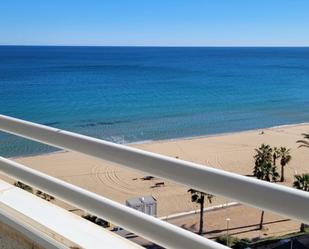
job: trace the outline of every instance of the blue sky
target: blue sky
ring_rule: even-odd
[[[126,45],[183,46],[309,46],[309,0],[165,0],[64,0],[0,0],[0,44],[5,45],[19,44],[24,45]]]

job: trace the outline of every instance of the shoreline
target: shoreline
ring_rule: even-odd
[[[122,145],[130,146],[141,145],[147,145],[155,143],[161,144],[159,143],[173,142],[184,141],[188,141],[197,139],[201,139],[215,137],[219,137],[223,136],[240,134],[244,133],[257,132],[263,130],[267,130],[283,128],[288,128],[305,126],[309,125],[309,122],[304,122],[300,123],[286,124],[274,126],[269,127],[244,130],[219,133],[200,135],[197,136],[181,137],[167,139],[149,140],[144,140],[135,142],[123,143]],[[50,155],[70,152],[70,150],[60,149],[55,151],[49,152],[45,152],[36,154],[22,155],[10,157],[7,158],[12,160],[25,158],[30,157],[42,156],[46,155]],[[108,141],[111,142],[113,141]]]
[[[145,140],[137,142],[133,142],[124,144],[125,145],[139,145],[164,142],[169,142],[187,140],[201,139],[206,138],[217,137],[221,136],[232,135],[250,132],[254,132],[262,130],[268,130],[280,128],[285,128],[294,127],[305,126],[309,125],[309,122],[304,122],[300,123],[297,123],[281,125],[273,126],[269,127],[252,129],[237,131],[226,132],[220,133],[216,133],[204,135],[192,136],[186,137],[182,137],[167,139],[149,140]]]
[[[73,184],[123,204],[130,198],[141,196],[153,196],[158,202],[158,215],[162,216],[189,211],[196,209],[196,205],[190,201],[186,186],[163,179],[157,178],[147,181],[142,180],[147,173],[132,169],[80,153],[70,151],[60,150],[60,151],[33,156],[19,157],[13,160],[29,167]],[[286,181],[282,184],[291,187],[293,183],[295,173],[309,173],[308,161],[309,163],[309,155],[304,148],[298,148],[296,141],[302,138],[301,134],[309,132],[309,123],[301,123],[237,132],[180,139],[164,140],[128,145],[142,150],[188,161],[214,168],[242,175],[252,175],[254,164],[253,156],[257,147],[263,143],[278,147],[282,146],[291,149],[292,160],[285,168],[285,175]],[[233,201],[217,196],[212,205],[219,205]],[[164,181],[164,187],[156,188],[156,183]],[[263,135],[259,135],[263,129]]]

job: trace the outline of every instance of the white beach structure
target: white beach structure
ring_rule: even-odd
[[[145,196],[143,197],[136,197],[126,200],[126,206],[130,207],[134,209],[142,212],[149,215],[156,217],[157,215],[157,203],[156,199],[152,196]]]
[[[145,151],[58,129],[45,126],[2,115],[0,115],[0,130],[57,147],[83,153],[100,159],[107,160],[122,166],[138,170],[154,176],[167,179],[201,191],[223,196],[254,207],[274,212],[309,224],[309,193],[291,188],[262,181],[240,175]],[[185,249],[228,248],[215,242],[143,213],[110,200],[106,198],[32,169],[8,159],[0,157],[0,171],[5,174],[49,193],[90,213],[94,214],[166,248]],[[43,226],[48,226],[53,233],[63,236],[82,248],[100,248],[80,244],[84,241],[104,239],[104,248],[132,248],[136,245],[107,231],[99,238],[83,231],[81,219],[76,218],[71,234],[66,234],[59,219],[70,222],[72,218],[64,210],[60,212],[58,207],[48,209],[49,222],[36,213],[46,210],[30,195],[25,196],[25,191],[9,191],[12,187],[4,184],[1,190],[2,197],[7,194],[11,200],[9,206],[6,199],[0,198],[0,222],[12,224],[15,229],[34,240],[44,248],[59,248],[66,247],[54,236],[40,232],[30,223],[9,214],[15,210],[20,214]],[[21,207],[25,204],[37,207],[38,212],[31,212]]]

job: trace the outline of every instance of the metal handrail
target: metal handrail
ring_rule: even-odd
[[[284,215],[304,222],[309,223],[309,193],[284,186],[266,182],[244,176],[181,160],[102,140],[26,121],[6,116],[0,114],[0,130],[47,144],[61,148],[79,152],[105,160],[159,177],[171,180],[201,191],[223,196],[252,206]],[[95,194],[25,167],[4,158],[0,158],[0,169],[8,174],[53,194],[61,198],[124,227],[154,242],[169,248],[226,248],[221,245],[174,226],[151,217]]]
[[[0,115],[0,130],[47,144],[58,147],[83,153],[127,167],[137,170],[142,171],[155,176],[168,179],[201,191],[223,196],[249,205],[255,207],[277,213],[300,221],[309,223],[309,214],[308,210],[309,202],[309,193],[288,187],[251,178],[237,174],[177,159],[106,141],[38,124],[10,117],[4,115]]]
[[[96,194],[48,175],[32,169],[16,162],[0,157],[0,170],[7,175],[22,181],[28,184],[53,195],[58,198],[84,209],[89,212],[94,214],[107,220],[156,243],[167,248],[180,249],[187,249],[191,248],[198,249],[227,249],[227,247],[197,235],[193,233],[171,224],[131,208],[125,206]]]

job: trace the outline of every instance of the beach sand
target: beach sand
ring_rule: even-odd
[[[147,173],[142,173],[74,152],[60,152],[56,153],[35,156],[15,158],[14,160],[73,184],[77,185],[111,199],[124,204],[126,199],[139,196],[152,195],[158,200],[158,217],[191,210],[199,208],[196,204],[191,203],[190,196],[187,192],[188,187],[168,181],[164,179],[142,180],[142,177],[148,175]],[[309,172],[309,150],[305,148],[298,148],[297,140],[302,138],[301,134],[309,131],[309,124],[301,124],[297,125],[285,126],[234,133],[184,139],[151,142],[139,144],[132,144],[131,146],[145,150],[198,163],[204,165],[244,175],[251,175],[254,164],[253,157],[255,148],[264,142],[273,146],[284,146],[291,149],[292,160],[289,165],[285,167],[286,177],[285,185],[291,186],[295,172],[300,173]],[[216,197],[212,205],[233,201],[220,197]],[[161,187],[154,188],[155,183],[164,181],[165,185]],[[260,134],[263,130],[264,134]]]

